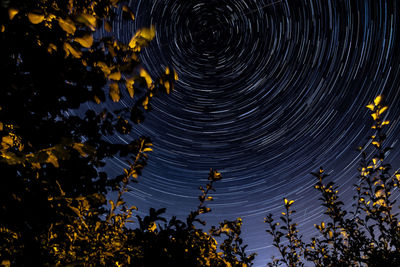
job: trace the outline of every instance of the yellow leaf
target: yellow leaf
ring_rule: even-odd
[[[121,73],[119,72],[113,72],[115,73],[111,73],[109,76],[109,79],[116,80],[114,81],[119,81],[121,78]]]
[[[105,76],[108,76],[111,72],[111,70],[106,63],[100,61],[96,63],[95,62],[95,66],[100,68],[103,72]]]
[[[151,223],[148,228],[148,229],[150,232],[154,232],[155,231],[157,227],[155,223],[153,222],[151,222]]]
[[[14,8],[10,8],[8,11],[9,19],[12,20],[15,16],[15,14],[16,16],[19,12],[20,11]]]
[[[148,88],[150,88],[152,84],[153,83],[151,78],[149,74],[148,75],[147,71],[142,68],[140,70],[140,76],[144,78],[146,82]]]
[[[33,13],[28,13],[28,17],[29,21],[33,24],[37,24],[41,23],[44,19],[45,18],[44,15]]]
[[[169,67],[166,67],[165,74],[168,75],[170,74],[170,70]]]
[[[131,98],[135,97],[134,96],[134,87],[133,89],[134,80],[132,79],[126,79],[126,87],[128,91]]]
[[[284,200],[285,205],[289,204],[288,203],[288,201],[285,197]]]
[[[381,125],[383,126],[386,125],[387,125],[391,122],[387,120],[385,121],[383,121]]]
[[[374,104],[370,103],[370,104],[365,107],[369,108],[372,112],[373,111],[375,107]]]
[[[294,202],[294,200],[290,200],[292,201],[289,201],[289,205],[293,204]]]
[[[81,23],[86,25],[87,26],[93,31],[94,31],[97,25],[97,21],[96,17],[90,14],[82,14],[76,18],[77,21]]]
[[[46,161],[47,163],[51,163],[54,167],[58,168],[59,166],[58,160],[56,156],[50,151],[47,151],[48,157]]]
[[[74,149],[79,152],[79,154],[83,157],[87,157],[88,155],[83,149],[85,145],[81,143],[74,143],[73,146]]]
[[[165,80],[164,85],[166,89],[167,94],[171,93],[170,92],[170,84],[167,80],[166,82]]]
[[[69,54],[73,54],[71,55],[76,58],[80,58],[82,56],[82,52],[78,50],[73,47],[72,46],[72,45],[68,43],[64,43],[64,50],[66,53],[66,58]]]
[[[146,97],[143,102],[142,105],[146,107],[147,106],[149,102],[149,98],[147,97]]]
[[[379,96],[378,96],[374,99],[374,103],[376,106],[379,105],[380,101],[381,103],[382,97],[380,94]]]
[[[147,148],[143,149],[143,152],[153,151],[153,149],[151,148]]]
[[[155,28],[153,25],[149,28],[142,28],[141,31],[141,36],[147,40],[152,40],[155,36]]]
[[[13,146],[14,142],[12,137],[8,136],[3,136],[2,139],[2,143],[5,143],[3,144],[2,145],[6,144],[4,145],[7,145],[9,147]]]
[[[102,103],[101,102],[100,99],[96,96],[94,96],[94,101],[98,104]]]
[[[50,43],[47,49],[47,50],[50,54],[54,51],[57,51],[57,46],[52,43]]]
[[[177,72],[174,70],[174,78],[176,82],[179,78],[178,77],[178,76]]]
[[[280,213],[283,215],[286,215],[286,213],[284,212]]]
[[[120,99],[120,92],[119,87],[117,83],[111,83],[110,86],[109,94],[111,98],[113,101],[114,102],[118,102]]]
[[[93,36],[91,34],[87,34],[89,35],[86,35],[80,38],[75,38],[74,40],[80,44],[84,47],[86,48],[90,48],[93,44]]]
[[[112,26],[110,22],[106,21],[104,23],[104,28],[107,32],[111,32],[112,30]]]
[[[378,111],[379,116],[380,115],[382,114],[389,108],[387,106],[383,107]]]
[[[321,226],[324,230],[325,226],[325,223],[323,222],[322,221]]]
[[[371,114],[371,115],[375,121],[378,117],[378,114],[376,113],[375,113]]]
[[[333,232],[331,231],[328,232],[330,238],[334,237],[333,236]]]
[[[376,141],[374,141],[373,140],[372,145],[374,145],[379,148],[380,147],[380,143]]]
[[[76,30],[76,27],[73,21],[69,18],[68,18],[65,20],[64,20],[61,18],[59,18],[58,21],[60,27],[66,32],[70,34],[74,34]]]

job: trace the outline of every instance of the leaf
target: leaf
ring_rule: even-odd
[[[109,94],[110,96],[113,101],[114,102],[118,102],[120,99],[120,92],[119,87],[117,83],[111,83],[110,85],[110,89]]]
[[[288,201],[285,197],[284,200],[285,205],[289,204],[288,203]]]
[[[37,24],[41,23],[44,19],[45,18],[44,15],[35,13],[28,13],[28,17],[29,21],[33,24]]]
[[[50,54],[54,52],[52,51],[57,51],[57,46],[55,44],[51,43],[50,43],[47,49],[47,50]]]
[[[13,20],[13,19],[19,12],[20,11],[14,8],[10,8],[8,11],[9,19],[12,20]]]
[[[130,78],[131,79],[126,79],[125,83],[126,85],[126,89],[127,89],[130,96],[132,99],[134,96],[134,90],[133,86],[134,82],[134,79]]]
[[[371,115],[375,121],[378,117],[378,114],[376,113],[375,113],[371,114]]]
[[[112,30],[112,26],[110,22],[109,21],[105,21],[104,24],[104,28],[107,32],[111,32]]]
[[[146,82],[148,88],[150,88],[153,82],[150,76],[146,70],[142,68],[140,70],[140,76],[144,78]]]
[[[81,143],[74,143],[73,146],[74,149],[79,152],[79,153],[82,157],[86,157],[89,155],[83,150],[85,147],[85,145]]]
[[[151,148],[146,148],[141,151],[145,152],[152,151],[154,150]]]
[[[82,52],[74,48],[71,44],[66,42],[65,44],[64,42],[64,50],[66,53],[66,58],[69,54],[73,54],[71,55],[76,58],[80,58],[82,56]]]
[[[110,68],[106,63],[100,61],[94,64],[95,66],[100,68],[103,72],[105,76],[107,76],[111,73],[111,69]]]
[[[118,70],[118,72],[114,72],[110,74],[108,78],[112,80],[119,81],[121,78],[121,74]]]
[[[385,106],[383,107],[377,112],[378,114],[379,115],[383,114],[388,108],[389,107]]]
[[[381,94],[380,96],[379,94],[374,100],[374,102],[375,106],[379,105],[380,101],[381,103],[382,98]]]
[[[86,48],[90,48],[93,44],[93,36],[90,34],[88,34],[84,36],[79,38],[78,38],[73,39],[84,47]]]
[[[383,121],[381,125],[383,126],[386,125],[387,125],[391,122],[387,120],[385,121]]]
[[[97,21],[96,17],[90,14],[81,14],[76,18],[76,22],[77,21],[87,26],[93,31],[94,31],[97,26]]]
[[[126,5],[125,4],[122,8],[123,14],[122,12],[123,19],[127,19],[125,20],[131,19],[133,21],[135,18],[133,13],[130,8]]]
[[[60,27],[66,32],[72,35],[73,34],[75,33],[76,29],[76,27],[73,21],[69,18],[68,18],[65,20],[61,19],[63,18],[58,18],[58,22]]]
[[[365,107],[369,108],[372,112],[374,110],[375,106],[375,105],[371,103]]]
[[[50,151],[47,151],[48,157],[46,160],[46,163],[51,163],[54,167],[58,168],[59,166],[58,160],[56,156]]]

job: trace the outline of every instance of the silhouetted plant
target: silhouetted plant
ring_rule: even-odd
[[[339,200],[337,187],[334,182],[325,183],[327,175],[322,168],[317,172],[311,174],[318,179],[314,187],[321,195],[320,199],[325,210],[325,214],[330,221],[314,224],[320,235],[312,237],[310,242],[304,242],[290,216],[295,211],[289,210],[293,202],[285,199],[286,210],[281,218],[282,226],[269,214],[265,220],[268,225],[268,233],[272,235],[274,241],[273,245],[278,248],[282,258],[273,260],[268,266],[278,266],[282,264],[289,266],[303,266],[305,261],[311,261],[317,266],[397,266],[400,261],[400,232],[398,214],[393,211],[396,201],[392,195],[393,191],[399,187],[400,173],[391,173],[391,165],[385,161],[387,153],[391,148],[385,145],[386,135],[383,128],[390,123],[381,116],[388,108],[382,104],[382,97],[378,96],[367,107],[370,111],[374,122],[372,126],[374,133],[370,138],[370,146],[360,147],[361,159],[359,170],[359,180],[355,187],[353,210],[348,211],[343,208],[343,202]],[[289,242],[283,243],[282,237],[286,238]]]

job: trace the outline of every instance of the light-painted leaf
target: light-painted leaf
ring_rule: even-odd
[[[150,88],[153,82],[150,76],[146,70],[142,68],[140,70],[140,76],[144,78],[146,82],[148,88]]]
[[[86,48],[90,48],[93,44],[93,36],[90,34],[84,36],[82,37],[73,39],[81,45]]]
[[[113,80],[118,81],[121,79],[121,74],[118,70],[118,72],[114,72],[109,75],[109,79]]]
[[[380,110],[379,108],[378,114],[380,115],[384,113],[388,108],[386,105],[384,108],[383,106]]]
[[[69,18],[68,18],[65,20],[61,19],[63,18],[58,18],[58,22],[60,27],[66,32],[70,34],[74,34],[76,30],[76,27],[74,22]]]
[[[126,86],[126,90],[127,89],[130,96],[132,99],[134,96],[134,90],[133,86],[134,82],[134,79],[130,78],[128,80],[127,78],[125,82]]]
[[[145,152],[152,151],[154,150],[151,148],[146,148],[141,151]]]
[[[375,106],[375,105],[371,103],[365,107],[369,108],[372,112],[374,110]]]
[[[77,49],[74,48],[71,44],[66,42],[65,44],[64,42],[64,49],[66,53],[66,57],[70,54],[74,57],[76,58],[80,58],[82,56],[82,52]]]
[[[113,101],[114,102],[118,102],[120,99],[120,92],[119,87],[117,83],[111,83],[110,85],[109,94],[111,98]]]
[[[374,102],[375,106],[379,105],[382,99],[382,97],[383,96],[379,95],[374,99]]]
[[[145,39],[150,41],[151,40],[155,37],[155,28],[153,25],[149,28],[142,28],[141,31],[141,37],[145,38]]]
[[[104,23],[104,28],[107,32],[111,32],[112,30],[112,26],[110,22],[106,21]]]
[[[87,26],[93,31],[94,31],[97,26],[97,21],[96,17],[90,14],[81,14],[75,19],[79,22]]]
[[[103,72],[106,77],[111,73],[111,69],[110,68],[106,63],[100,61],[96,63],[95,62],[95,66],[100,68]]]
[[[44,15],[35,13],[28,13],[28,17],[29,21],[33,24],[38,24],[42,22],[45,18]]]
[[[50,54],[54,52],[52,51],[57,51],[57,46],[55,44],[51,43],[50,43],[47,49],[47,50]]]
[[[13,19],[19,12],[20,11],[14,8],[9,8],[8,12],[9,18],[10,20],[14,20]]]

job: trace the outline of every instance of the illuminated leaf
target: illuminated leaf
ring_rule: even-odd
[[[95,66],[100,68],[103,72],[105,76],[107,76],[111,73],[111,69],[110,68],[106,63],[100,61],[96,63],[95,62]]]
[[[52,43],[50,43],[47,49],[47,50],[50,54],[54,51],[57,51],[57,46]]]
[[[155,28],[156,27],[152,26],[149,28],[143,28],[141,29],[141,33],[140,35],[147,40],[152,40],[155,36]]]
[[[74,34],[76,30],[76,27],[73,21],[69,18],[68,18],[65,20],[64,20],[61,18],[59,18],[58,21],[60,27],[66,32],[70,34]]]
[[[76,18],[76,22],[77,21],[87,26],[93,31],[94,31],[97,25],[97,21],[96,17],[90,14],[82,14]]]
[[[41,23],[44,19],[45,18],[44,15],[40,14],[32,13],[28,13],[28,17],[29,21],[33,24],[37,24]]]
[[[174,69],[174,78],[176,82],[179,78],[177,73]]]
[[[119,81],[121,78],[121,73],[119,72],[113,72],[115,73],[111,73],[109,76],[109,79],[116,80],[114,81]]]
[[[170,70],[169,67],[166,67],[165,74],[168,75],[170,74]]]
[[[327,233],[329,234],[329,238],[332,238],[333,237],[333,233],[334,232],[330,231]]]
[[[374,102],[375,106],[379,105],[382,99],[382,96],[380,95],[378,96],[374,99]]]
[[[164,87],[166,88],[167,95],[168,94],[170,93],[170,83],[167,81],[165,81],[164,83]]]
[[[371,114],[371,115],[375,121],[378,117],[378,114],[376,113],[375,113]]]
[[[111,98],[113,101],[114,102],[118,102],[120,99],[120,92],[119,87],[117,83],[111,83],[110,86],[109,94]]]
[[[111,32],[112,30],[112,26],[110,22],[106,21],[104,23],[104,28],[107,32]]]
[[[294,202],[294,200],[290,200],[292,201],[289,201],[289,205],[293,204]]]
[[[20,11],[14,8],[10,8],[8,11],[9,19],[12,20],[19,12]]]
[[[380,143],[376,141],[373,141],[372,144],[373,145],[379,148],[380,147]]]
[[[151,148],[147,148],[143,149],[143,152],[153,151],[153,149]]]
[[[122,9],[123,13],[122,15],[124,19],[129,19],[134,20],[135,18],[133,13],[130,8],[126,5],[124,5]]]
[[[73,54],[71,55],[76,58],[80,58],[82,56],[82,52],[76,49],[70,44],[66,42],[65,44],[64,42],[64,49],[66,53],[66,58],[69,54]]]
[[[288,201],[285,197],[284,200],[285,205],[289,204],[288,203]]]
[[[367,105],[366,107],[370,109],[372,111],[373,111],[375,107],[374,104],[370,103],[372,104]]]
[[[86,157],[89,155],[83,150],[85,146],[85,145],[81,143],[74,143],[73,146],[74,149],[79,152],[79,153],[82,157]]]
[[[58,160],[56,156],[50,151],[47,151],[48,157],[46,160],[47,163],[51,163],[54,167],[58,168],[59,166]]]
[[[142,68],[140,70],[140,76],[144,78],[146,82],[148,88],[150,88],[153,82],[150,76],[147,71]]]
[[[102,103],[101,102],[99,98],[100,97],[94,96],[94,101],[98,104]]]
[[[381,125],[383,126],[386,125],[387,125],[391,122],[387,120],[385,121],[383,121]]]
[[[148,231],[153,232],[155,231],[157,227],[155,223],[153,222],[152,222],[149,224]]]
[[[379,115],[380,115],[384,113],[388,108],[387,106],[383,107],[377,112]]]
[[[74,40],[80,44],[84,47],[86,48],[90,48],[93,44],[93,36],[91,34],[87,34],[89,35],[86,35],[80,38],[75,38]]]
[[[125,81],[126,87],[131,98],[135,97],[134,96],[134,90],[133,86],[134,82],[134,79],[126,79],[126,83]]]

